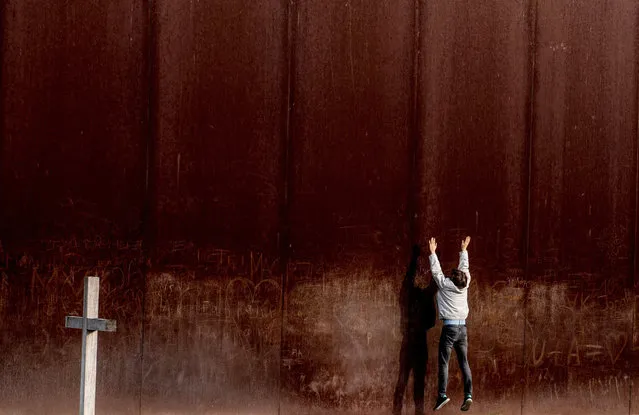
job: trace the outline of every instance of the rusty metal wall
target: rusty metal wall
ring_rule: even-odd
[[[83,275],[102,276],[101,316],[118,319],[118,333],[100,334],[98,409],[110,413],[316,413],[389,411],[398,370],[400,341],[398,293],[412,243],[436,235],[444,269],[455,267],[460,237],[472,234],[469,334],[477,411],[512,413],[625,413],[638,406],[634,375],[637,366],[636,287],[638,193],[639,5],[633,1],[402,1],[180,1],[44,2],[4,0],[2,4],[2,127],[0,163],[0,309],[1,339],[0,412],[68,413],[76,410],[80,334],[63,329],[63,316],[79,312]],[[429,332],[428,405],[435,394],[438,325]],[[453,358],[449,388],[456,405],[462,389]],[[410,384],[404,401],[411,410]]]
[[[278,208],[282,184],[280,168],[281,139],[286,95],[286,4],[278,0],[261,2],[225,1],[216,2],[176,1],[157,1],[153,15],[156,19],[157,133],[155,148],[158,228],[158,241],[185,240],[232,249],[261,249],[275,254],[278,229]]]
[[[414,6],[409,0],[394,4],[352,1],[342,2],[308,1],[297,4],[292,83],[294,94],[291,121],[291,170],[289,180],[291,196],[290,206],[291,248],[293,257],[320,259],[331,261],[342,255],[383,256],[391,252],[393,259],[408,234],[406,214],[410,173],[409,157],[411,92]]]
[[[468,323],[471,367],[474,371],[474,395],[483,396],[480,411],[503,410],[509,413],[519,412],[522,393],[524,302],[521,287],[514,287],[526,278],[525,251],[527,216],[528,145],[530,138],[529,106],[531,75],[530,58],[533,39],[530,6],[527,1],[486,1],[480,5],[472,2],[422,2],[419,100],[418,227],[421,240],[437,235],[441,260],[446,271],[457,265],[460,240],[466,235],[472,235],[470,258],[475,284],[469,300],[472,311]],[[437,368],[437,326],[431,349],[431,368]],[[461,393],[459,381],[451,381],[451,392]],[[429,389],[435,390],[437,383],[434,375]],[[490,407],[491,401],[500,401],[497,408]]]
[[[98,394],[98,405],[133,413],[138,406],[140,375],[139,355],[142,314],[143,273],[140,248],[142,213],[146,196],[145,185],[147,133],[146,20],[145,3],[120,0],[105,2],[66,1],[54,2],[3,0],[2,5],[2,136],[0,157],[2,268],[0,276],[3,369],[0,373],[2,411],[9,413],[68,413],[77,409],[81,334],[64,329],[64,315],[82,313],[82,284],[85,273],[102,276],[100,314],[118,319],[118,335],[101,335]]]
[[[146,310],[147,329],[144,346],[143,412],[151,411],[175,404],[177,408],[227,407],[247,410],[258,401],[265,411],[277,408],[281,328],[281,265],[277,263],[280,233],[280,213],[283,196],[284,172],[282,168],[287,111],[287,4],[281,1],[166,1],[156,1],[152,12],[156,42],[154,75],[156,100],[154,160],[155,225],[156,229],[154,264],[148,276]]]
[[[633,286],[637,177],[636,153],[637,145],[637,20],[638,6],[636,2],[605,3],[594,1],[560,2],[539,2],[536,50],[536,92],[534,98],[534,131],[532,147],[530,231],[530,280],[527,314],[526,340],[528,378],[524,408],[556,412],[568,405],[580,407],[576,402],[585,401],[584,410],[627,413],[632,375],[629,362],[637,359],[631,343],[634,305]]]
[[[106,5],[86,5],[81,2],[25,2],[5,1],[3,46],[3,83],[4,119],[2,163],[3,195],[3,232],[10,240],[24,242],[36,239],[75,236],[82,238],[98,234],[123,239],[137,236],[145,192],[144,183],[146,135],[146,84],[144,80],[144,17],[142,4],[122,1]]]
[[[289,187],[290,259],[287,275],[282,377],[284,413],[299,413],[301,407],[312,407],[327,404],[369,410],[380,406],[375,396],[389,396],[395,382],[386,376],[396,367],[398,336],[393,330],[398,318],[395,296],[396,268],[404,266],[409,234],[409,189],[412,171],[411,157],[413,92],[414,24],[415,5],[412,1],[382,2],[317,0],[297,3],[293,15],[295,26],[293,37],[291,134]]]

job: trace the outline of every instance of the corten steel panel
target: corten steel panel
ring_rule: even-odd
[[[291,126],[291,169],[289,178],[291,191],[290,215],[292,255],[297,258],[334,259],[340,254],[362,254],[372,256],[388,256],[392,262],[396,262],[399,247],[407,243],[407,225],[406,208],[410,175],[409,154],[409,111],[412,104],[410,87],[412,73],[414,4],[407,0],[393,4],[381,1],[369,2],[355,0],[346,2],[330,1],[307,1],[298,3],[295,29],[293,86],[294,98]]]
[[[632,308],[632,328],[629,342],[631,346],[630,353],[627,357],[631,369],[633,373],[631,387],[630,413],[636,412],[639,407],[639,384],[636,373],[639,366],[639,256],[639,153],[639,76],[635,75],[634,84],[636,99],[632,115],[637,121],[634,132],[636,136],[635,147],[635,192],[634,221],[634,237],[632,242],[634,254],[632,258],[633,262],[632,271],[633,274],[634,296]],[[635,50],[634,58],[635,62],[635,74],[639,74],[639,51]],[[636,42],[635,45],[639,45],[639,23],[635,27]],[[636,11],[639,21],[639,7]]]
[[[593,1],[570,1],[539,2],[538,41],[536,56],[536,86],[531,191],[530,267],[532,274],[528,300],[526,336],[527,390],[524,409],[526,413],[628,413],[630,375],[628,366],[630,355],[633,303],[631,266],[634,254],[632,245],[635,211],[635,187],[637,55],[636,35],[638,6],[636,2],[602,2]]]
[[[278,397],[281,287],[280,266],[277,260],[280,199],[284,181],[281,154],[286,113],[287,57],[285,46],[287,35],[287,4],[281,0],[241,1],[184,1],[163,0],[156,2],[153,15],[157,43],[155,51],[156,119],[157,140],[155,144],[156,203],[159,264],[149,276],[146,308],[149,331],[145,339],[145,379],[143,387],[143,413],[149,413],[166,407],[188,412],[204,406],[213,410],[248,410],[256,405],[267,412],[275,409]]]
[[[142,385],[142,413],[152,414],[170,410],[180,413],[191,413],[205,407],[214,412],[251,413],[255,410],[272,413],[277,411],[281,324],[281,280],[277,278],[252,279],[246,275],[222,276],[220,268],[210,267],[207,271],[183,270],[149,272],[145,303],[144,381]]]
[[[136,236],[139,229],[145,188],[146,98],[144,37],[145,17],[142,3],[123,0],[108,3],[22,1],[10,1],[5,4],[2,71],[2,97],[4,109],[2,152],[2,231],[5,242],[17,243],[32,239],[76,236],[80,238],[97,236],[126,239]]]
[[[157,185],[158,241],[183,240],[229,249],[257,249],[271,253],[277,249],[278,211],[282,185],[280,161],[283,118],[286,102],[286,3],[280,0],[242,1],[165,1],[157,1],[157,115],[156,171]]]
[[[3,362],[3,370],[0,374],[0,413],[26,413],[55,414],[76,412],[79,404],[81,344],[81,330],[64,328],[65,315],[81,316],[82,310],[84,276],[100,276],[99,317],[117,320],[117,333],[99,333],[98,352],[96,407],[98,412],[113,413],[133,413],[139,406],[139,394],[141,375],[140,356],[143,290],[140,283],[143,277],[141,249],[132,247],[119,249],[117,257],[97,259],[104,251],[94,245],[74,247],[71,243],[49,242],[42,244],[40,250],[13,252],[0,264],[0,325],[3,335],[0,339],[0,357]]]
[[[472,2],[424,2],[423,18],[419,121],[421,138],[419,151],[418,174],[420,185],[418,230],[423,241],[432,236],[439,237],[441,250],[446,253],[449,263],[456,261],[461,236],[472,235],[474,266],[489,271],[521,268],[524,260],[523,246],[526,210],[527,127],[526,122],[529,92],[528,43],[531,39],[528,21],[528,2],[523,0],[507,2],[494,0],[478,5]],[[502,278],[492,272],[482,276],[483,280],[493,282]]]
[[[637,282],[638,278],[635,272],[634,283],[634,296],[632,302],[632,313],[633,311],[632,322],[633,325],[629,342],[630,352],[627,356],[628,361],[631,372],[630,405],[631,410],[630,413],[636,412],[639,407],[639,387],[637,384],[637,368],[639,365],[639,326],[638,322],[639,314],[639,286]]]
[[[291,261],[288,265],[286,296],[286,329],[282,357],[283,413],[293,414],[316,410],[321,406],[365,411],[390,406],[396,376],[400,340],[399,327],[398,281],[408,260],[408,226],[407,207],[411,170],[409,148],[412,74],[414,45],[414,2],[410,0],[395,2],[351,0],[313,0],[297,2],[294,16],[294,57],[292,78],[293,108],[291,119],[290,220]]]
[[[469,293],[469,358],[474,381],[474,394],[478,396],[477,410],[516,413],[520,411],[523,373],[522,368],[525,228],[526,224],[528,119],[530,78],[529,61],[532,15],[527,1],[492,1],[478,3],[471,1],[422,1],[420,78],[419,87],[418,126],[420,135],[417,172],[419,186],[417,232],[422,243],[426,244],[429,237],[437,237],[438,255],[446,274],[457,265],[461,238],[471,235],[469,254],[472,280]],[[460,404],[463,393],[457,363],[453,357],[449,370],[451,377],[448,389],[455,405]],[[432,331],[430,368],[437,368],[437,348],[441,325]],[[438,385],[433,377],[428,389],[434,395]]]
[[[138,401],[141,308],[140,271],[137,258],[141,255],[137,241],[144,195],[146,131],[145,14],[144,3],[120,0],[105,2],[3,1],[1,96],[3,113],[0,171],[2,200],[1,217],[2,260],[0,275],[0,320],[4,323],[0,351],[3,368],[0,380],[2,411],[48,413],[75,412],[78,405],[81,336],[77,330],[64,330],[64,316],[81,312],[82,278],[87,274],[104,277],[100,313],[121,322],[116,336],[101,336],[98,369],[98,411],[133,411]]]

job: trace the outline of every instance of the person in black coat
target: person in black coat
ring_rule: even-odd
[[[435,325],[436,318],[435,297],[437,286],[431,278],[430,284],[426,285],[424,275],[419,275],[416,281],[418,259],[421,253],[420,245],[414,245],[409,265],[400,290],[401,328],[403,337],[400,351],[399,374],[396,385],[393,403],[393,415],[401,414],[405,389],[412,369],[413,375],[415,415],[424,415],[424,395],[426,368],[428,358],[427,339],[427,331]]]

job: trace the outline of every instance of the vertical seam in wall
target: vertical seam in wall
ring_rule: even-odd
[[[634,145],[635,155],[635,161],[634,165],[635,173],[635,194],[633,224],[633,231],[631,243],[631,253],[632,257],[631,268],[632,290],[633,297],[632,308],[632,321],[630,342],[631,346],[634,345],[635,328],[636,320],[636,291],[637,253],[637,242],[639,239],[639,222],[638,218],[639,212],[639,6],[636,11],[635,46],[634,50],[635,56],[635,90],[636,98],[634,103],[633,114],[635,121],[635,141]],[[628,411],[629,415],[632,413],[632,403],[633,381],[631,376],[629,384],[629,407]]]
[[[523,415],[527,389],[528,385],[528,369],[526,355],[526,333],[528,300],[529,294],[530,266],[529,262],[530,252],[531,203],[532,191],[532,170],[534,129],[536,81],[537,82],[536,64],[537,42],[538,18],[538,4],[537,0],[530,0],[529,7],[529,32],[531,36],[529,43],[528,60],[529,76],[528,95],[528,110],[526,122],[527,138],[527,146],[526,153],[527,159],[526,182],[527,195],[526,198],[526,210],[525,241],[524,278],[527,283],[524,290],[524,308],[523,331],[522,362],[523,373],[520,413]]]
[[[418,113],[420,101],[419,95],[420,77],[420,51],[421,47],[420,34],[421,21],[420,0],[414,0],[412,68],[409,88],[410,87],[411,100],[408,117],[408,138],[409,142],[408,146],[409,158],[409,190],[407,206],[408,224],[408,233],[410,245],[417,243],[416,237],[418,196],[419,182],[417,161],[419,158],[417,153],[419,149],[419,140],[421,139],[419,117]]]
[[[295,66],[295,50],[297,11],[295,0],[282,0],[286,2],[285,29],[283,35],[283,39],[285,46],[285,65],[282,89],[284,100],[282,115],[282,127],[280,149],[281,154],[280,159],[281,191],[279,217],[278,249],[281,275],[280,320],[280,347],[279,354],[278,399],[277,413],[280,414],[282,410],[281,403],[282,393],[282,365],[284,346],[284,340],[287,287],[288,283],[287,273],[290,254],[290,209],[291,197],[290,193],[291,181],[292,139],[291,135],[294,100],[294,87],[293,82]]]
[[[141,221],[142,235],[144,246],[143,252],[144,256],[141,313],[140,362],[140,372],[138,412],[142,413],[144,382],[144,362],[146,319],[146,308],[147,278],[149,270],[149,265],[155,244],[155,217],[154,213],[155,189],[155,176],[154,172],[155,164],[155,142],[157,134],[157,127],[156,123],[157,117],[157,68],[156,64],[157,50],[157,35],[155,13],[156,0],[146,0],[146,29],[144,46],[145,60],[145,79],[147,87],[146,130],[147,134],[146,141],[146,158],[144,203]]]
[[[4,161],[6,123],[5,118],[5,107],[6,91],[4,83],[5,46],[5,41],[7,34],[7,22],[6,13],[8,0],[0,0],[0,22],[1,26],[0,31],[1,38],[0,43],[0,150],[3,154],[0,154],[0,163]],[[0,192],[0,202],[4,207],[4,186],[6,186],[4,172],[0,164]],[[5,235],[1,234],[6,230],[5,226],[6,221],[4,220],[6,211],[3,207],[0,211],[0,238],[0,242]]]
[[[157,101],[156,96],[157,91],[156,62],[157,52],[156,23],[154,15],[156,0],[146,0],[147,23],[146,28],[145,42],[146,62],[145,74],[147,85],[147,109],[146,116],[147,128],[146,151],[145,188],[145,195],[144,206],[142,216],[142,234],[147,244],[147,248],[150,252],[153,247],[155,233],[154,214],[153,215],[155,192],[154,169],[155,165],[154,160],[154,154],[156,134]]]

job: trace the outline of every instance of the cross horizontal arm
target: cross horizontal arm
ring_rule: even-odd
[[[116,320],[103,319],[99,318],[87,318],[87,330],[92,331],[96,331],[115,332],[117,328],[117,324]],[[65,316],[65,327],[68,328],[83,329],[83,322],[84,318],[76,316]]]

